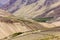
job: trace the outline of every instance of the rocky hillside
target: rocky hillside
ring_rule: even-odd
[[[12,1],[12,0],[1,6],[0,6],[1,9],[0,9],[0,40],[1,38],[4,38],[9,36],[15,33],[18,33],[18,32],[28,32],[28,31],[36,31],[36,30],[43,31],[44,34],[44,31],[46,31],[46,33],[51,33],[51,32],[53,33],[53,32],[56,33],[55,30],[58,31],[57,33],[59,33],[60,36],[60,32],[59,31],[60,31],[60,0],[14,0]],[[47,22],[45,23],[45,22],[36,22],[36,21],[30,19],[33,19],[33,18],[46,18],[46,17],[53,17],[53,19],[52,20],[48,20],[51,21],[51,23],[47,23]],[[39,34],[32,34],[32,35],[28,36],[30,39],[31,40],[32,37],[31,36],[33,36],[33,39],[35,38],[35,36],[39,36],[40,37],[40,31]],[[24,40],[25,37],[21,37],[22,40]],[[16,39],[16,40],[19,40],[19,36],[18,39]],[[52,28],[49,30],[49,28]],[[6,11],[4,11],[5,9]],[[14,38],[13,40],[15,40]],[[54,31],[52,32],[52,31]],[[3,10],[2,10],[3,9]],[[22,34],[23,35],[23,34]],[[26,37],[27,38],[27,37]],[[30,37],[31,37],[31,38]]]
[[[8,12],[0,9],[0,36],[1,34],[0,39],[6,37],[15,33],[22,32],[32,31],[37,30],[42,30],[46,29],[44,26],[39,24],[39,23],[28,20],[23,19],[16,17],[13,15],[12,15]]]
[[[36,18],[41,17],[50,17],[53,16],[54,17],[53,15],[57,14],[58,15],[60,14],[56,13],[55,14],[53,13],[57,11],[58,12],[57,10],[59,10],[60,2],[60,0],[42,0],[44,1],[39,0],[35,2],[28,5],[25,5],[23,6],[12,15],[15,15],[21,17],[25,17],[25,18],[29,17],[27,18],[33,18],[38,17]],[[21,15],[22,15],[23,16],[21,16]],[[50,16],[50,15],[51,15],[51,16]]]

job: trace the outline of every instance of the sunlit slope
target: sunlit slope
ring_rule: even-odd
[[[38,31],[35,31],[23,33],[23,35],[19,35],[15,37],[9,38],[7,36],[7,39],[3,39],[1,40],[8,40],[8,39],[13,40],[35,40],[40,39],[38,40],[42,39],[47,40],[45,39],[57,40],[58,39],[59,40],[60,38],[60,31],[59,33],[60,29],[58,26],[57,28],[53,28],[48,30],[42,31],[40,33],[39,29]]]
[[[57,26],[51,24],[45,23],[39,23],[32,20],[28,20],[19,18],[14,16],[15,15],[12,15],[7,12],[3,10],[0,10],[0,14],[3,14],[1,15],[0,16],[0,33],[1,31],[0,36],[1,34],[0,39],[6,37],[15,33],[22,32],[31,31],[38,30],[42,30],[40,31],[44,30],[47,30],[48,28],[52,28]],[[6,14],[7,14],[7,15],[6,16]],[[49,27],[50,26],[52,27]]]
[[[29,31],[25,28],[27,27],[21,27],[23,26],[19,23],[15,23],[11,20],[13,19],[10,19],[10,15],[11,17],[12,15],[5,11],[0,9],[0,36],[1,34],[0,39],[12,34],[18,32],[23,32],[23,30],[26,31],[26,30]],[[18,26],[17,27],[17,25],[18,25]]]
[[[16,17],[13,15],[12,15],[9,13],[5,11],[0,9],[0,36],[1,34],[0,39],[6,37],[15,33],[22,32],[30,31],[37,30],[42,30],[47,29],[42,25],[41,25],[38,23],[34,21],[34,22],[30,20],[27,20]]]

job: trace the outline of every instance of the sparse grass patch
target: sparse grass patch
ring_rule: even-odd
[[[17,32],[19,33],[15,33],[11,36],[14,37],[15,37],[23,33],[24,32]]]

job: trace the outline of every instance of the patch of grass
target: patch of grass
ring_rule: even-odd
[[[46,18],[33,18],[33,20],[40,22],[45,22],[50,20],[54,17],[48,17]]]

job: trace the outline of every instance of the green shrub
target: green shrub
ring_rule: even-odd
[[[19,33],[15,33],[11,36],[13,37],[17,36],[23,33],[21,32],[17,32]]]

